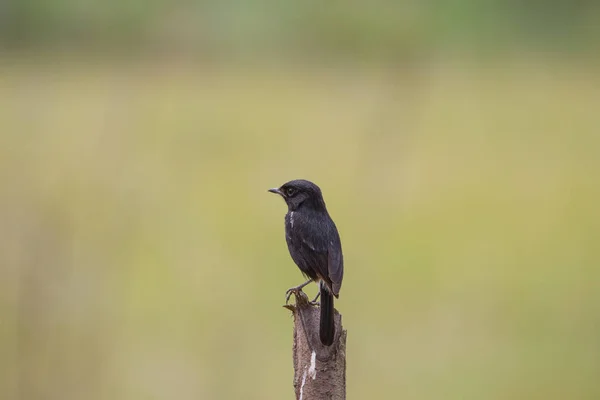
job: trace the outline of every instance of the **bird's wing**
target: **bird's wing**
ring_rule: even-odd
[[[328,251],[328,271],[332,286],[333,294],[337,297],[341,288],[342,281],[343,277],[343,255],[341,247],[341,243],[338,235],[336,230],[336,240],[330,241]]]
[[[304,247],[310,249],[313,253],[311,266],[316,269],[318,273],[332,290],[334,295],[338,296],[343,276],[343,258],[340,239],[337,230],[332,220],[316,222],[312,221],[298,224],[298,233]]]

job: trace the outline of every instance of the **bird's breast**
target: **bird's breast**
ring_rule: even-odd
[[[285,226],[286,236],[289,244],[293,242],[294,235],[294,231],[298,230],[298,226],[297,222],[298,218],[297,212],[291,211],[286,214],[285,221]]]
[[[291,231],[289,230],[293,229],[293,212],[289,212],[285,217],[285,225],[286,231]]]

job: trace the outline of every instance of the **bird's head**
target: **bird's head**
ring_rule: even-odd
[[[293,180],[284,184],[278,188],[272,188],[267,191],[278,194],[282,196],[288,206],[289,211],[294,211],[301,207],[307,207],[319,211],[325,211],[326,207],[322,195],[320,188],[315,184],[306,180],[298,179],[300,180]]]

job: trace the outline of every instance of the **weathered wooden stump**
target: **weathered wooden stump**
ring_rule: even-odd
[[[292,311],[294,319],[293,340],[294,386],[297,400],[344,400],[346,396],[346,341],[347,333],[342,326],[342,316],[335,309],[335,338],[332,346],[324,346],[319,339],[319,326],[320,310],[318,306],[310,304],[307,296],[301,291],[295,295],[296,301],[294,305],[283,306]]]

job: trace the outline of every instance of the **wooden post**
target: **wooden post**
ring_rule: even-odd
[[[310,304],[307,295],[301,292],[295,294],[296,304],[283,306],[292,311],[294,319],[293,342],[294,387],[297,400],[346,400],[346,342],[347,332],[343,329],[341,321],[342,317],[336,310],[334,311],[335,329],[335,337],[332,346],[324,346],[319,340],[319,324],[320,312],[319,307]]]

